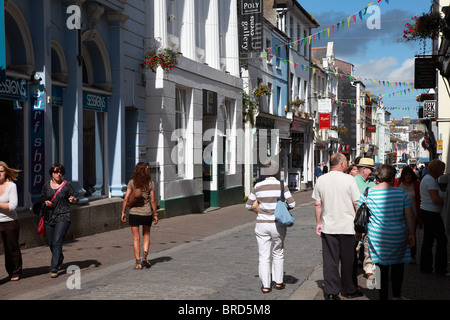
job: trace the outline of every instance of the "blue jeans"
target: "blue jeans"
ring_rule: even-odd
[[[45,224],[45,229],[47,236],[49,246],[52,253],[51,263],[50,270],[51,273],[57,273],[58,267],[62,264],[64,257],[62,251],[62,244],[66,233],[70,225],[70,222],[58,222],[54,225]]]

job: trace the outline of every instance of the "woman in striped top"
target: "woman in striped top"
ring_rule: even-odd
[[[391,269],[391,275],[393,294],[393,299],[403,299],[401,296],[401,290],[403,275],[404,263],[411,260],[410,247],[414,245],[415,241],[414,233],[415,225],[411,202],[406,192],[399,188],[394,187],[396,169],[390,165],[381,165],[375,174],[378,184],[370,189],[366,200],[362,194],[358,203],[358,207],[365,201],[371,213],[368,227],[369,249],[370,256],[373,262],[379,267],[381,274],[377,276],[377,281],[381,280],[381,285],[379,294],[381,300],[386,300],[388,296],[388,289],[389,269]]]
[[[257,183],[248,198],[246,205],[246,209],[255,211],[257,215],[255,230],[259,252],[259,276],[262,283],[262,292],[267,293],[271,291],[271,280],[276,281],[275,289],[280,290],[286,286],[283,280],[284,272],[284,241],[286,234],[286,227],[276,223],[274,213],[278,199],[281,195],[281,188],[280,181],[275,178],[278,171],[278,164],[275,160],[270,160],[261,167],[261,174],[267,177],[266,179]],[[284,186],[284,193],[286,202],[291,209],[295,207],[295,202],[287,186]],[[256,201],[260,205],[257,209],[253,205]]]

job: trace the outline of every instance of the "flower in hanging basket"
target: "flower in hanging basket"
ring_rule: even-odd
[[[290,104],[291,107],[297,107],[297,108],[301,106],[302,105],[304,105],[304,100],[298,98],[296,99],[291,101]]]
[[[407,42],[408,41],[414,41],[430,39],[436,39],[439,35],[440,30],[441,26],[441,18],[439,13],[427,13],[429,14],[424,14],[420,17],[414,16],[416,17],[411,18],[414,22],[405,24],[405,29],[403,32],[403,36],[402,40]]]
[[[253,90],[253,93],[256,97],[260,97],[271,94],[271,90],[266,85],[262,84],[261,83],[258,87]]]
[[[159,49],[156,51],[149,52],[145,57],[145,61],[143,65],[143,69],[150,69],[154,72],[156,72],[157,68],[160,67],[167,72],[173,69],[177,65],[177,61],[178,53],[170,49]]]

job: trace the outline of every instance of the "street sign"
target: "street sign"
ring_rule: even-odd
[[[435,118],[436,112],[436,100],[426,100],[424,101],[423,112],[423,117],[426,118]]]

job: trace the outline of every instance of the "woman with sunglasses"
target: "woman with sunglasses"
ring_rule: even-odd
[[[48,243],[52,254],[50,270],[50,277],[56,278],[63,262],[64,257],[62,251],[62,244],[71,221],[71,217],[70,204],[74,204],[78,201],[75,190],[71,183],[63,179],[65,173],[65,169],[63,165],[55,162],[48,171],[52,179],[44,184],[41,194],[41,198],[45,205],[45,213],[44,222]]]

